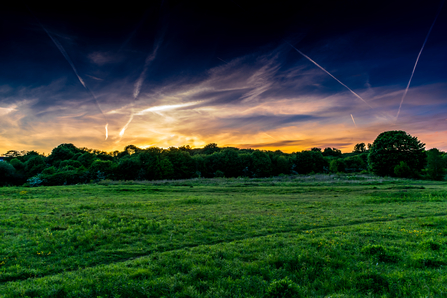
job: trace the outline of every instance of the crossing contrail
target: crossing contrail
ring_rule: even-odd
[[[34,17],[41,27],[47,34],[70,65],[75,74],[79,81],[88,92],[93,96],[96,107],[97,107],[103,116],[106,121],[107,119],[100,106],[98,101],[96,97],[93,93],[88,87],[78,73],[76,68],[65,50],[58,40],[53,37],[45,27],[34,14],[29,8],[25,3],[25,5],[28,10]],[[106,123],[105,129],[106,137],[106,141],[108,137],[108,123]]]
[[[409,81],[402,97],[399,107],[396,117],[396,121],[398,119],[403,102],[406,95],[410,86],[415,70],[422,52],[428,39],[434,25],[438,17],[443,5],[445,0],[443,0],[439,8],[435,18],[428,32],[421,48],[418,55],[411,74]]]
[[[59,50],[71,67],[77,77],[79,81],[87,91],[91,94],[94,99],[95,104],[98,109],[105,118],[105,115],[103,112],[95,95],[85,83],[78,73],[76,68],[65,50],[58,40],[55,39],[43,25],[39,22],[41,26]],[[107,140],[108,136],[108,128],[107,130],[108,122],[105,127],[106,131],[106,136],[105,140]]]
[[[322,70],[329,75],[343,86],[348,89],[351,93],[365,103],[368,107],[372,108],[364,99],[352,90],[346,85],[339,80],[325,69],[309,57],[295,47],[293,45],[286,41],[290,46],[307,59],[318,67]]]
[[[355,126],[356,127],[357,127],[353,116],[351,113],[351,117],[353,122]]]

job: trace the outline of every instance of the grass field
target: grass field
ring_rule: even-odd
[[[139,182],[118,182],[104,181],[99,184],[32,188],[0,188],[0,297],[366,297],[447,297],[447,188],[445,182],[401,180],[362,176],[317,175],[258,179],[202,179],[183,181]]]

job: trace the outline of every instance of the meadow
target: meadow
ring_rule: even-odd
[[[24,187],[0,187],[0,297],[447,297],[447,188],[444,182],[383,178],[367,175],[346,175],[285,176],[273,178],[224,178],[145,182],[122,182],[105,180],[96,184],[28,188]]]

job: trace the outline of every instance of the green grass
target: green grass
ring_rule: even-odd
[[[141,182],[120,182],[104,181],[100,184],[33,188],[0,188],[0,297],[301,297],[447,297],[447,189],[444,183],[438,182],[386,179],[362,175],[315,175],[264,179],[202,179],[179,181]]]

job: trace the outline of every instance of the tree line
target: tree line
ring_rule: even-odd
[[[189,145],[165,149],[154,147],[143,149],[133,145],[126,146],[123,151],[107,152],[85,148],[79,148],[71,144],[62,144],[53,149],[50,155],[46,156],[34,151],[27,152],[11,150],[5,153],[5,161],[0,163],[0,185],[62,185],[95,182],[106,179],[117,180],[148,180],[226,177],[265,177],[316,173],[369,172],[382,176],[390,176],[410,178],[425,178],[439,180],[444,179],[447,155],[437,149],[425,150],[425,144],[403,131],[391,131],[380,134],[372,144],[359,143],[355,145],[351,153],[343,153],[335,148],[319,148],[288,154],[279,150],[273,151],[219,147],[213,142],[201,148],[191,148]]]

